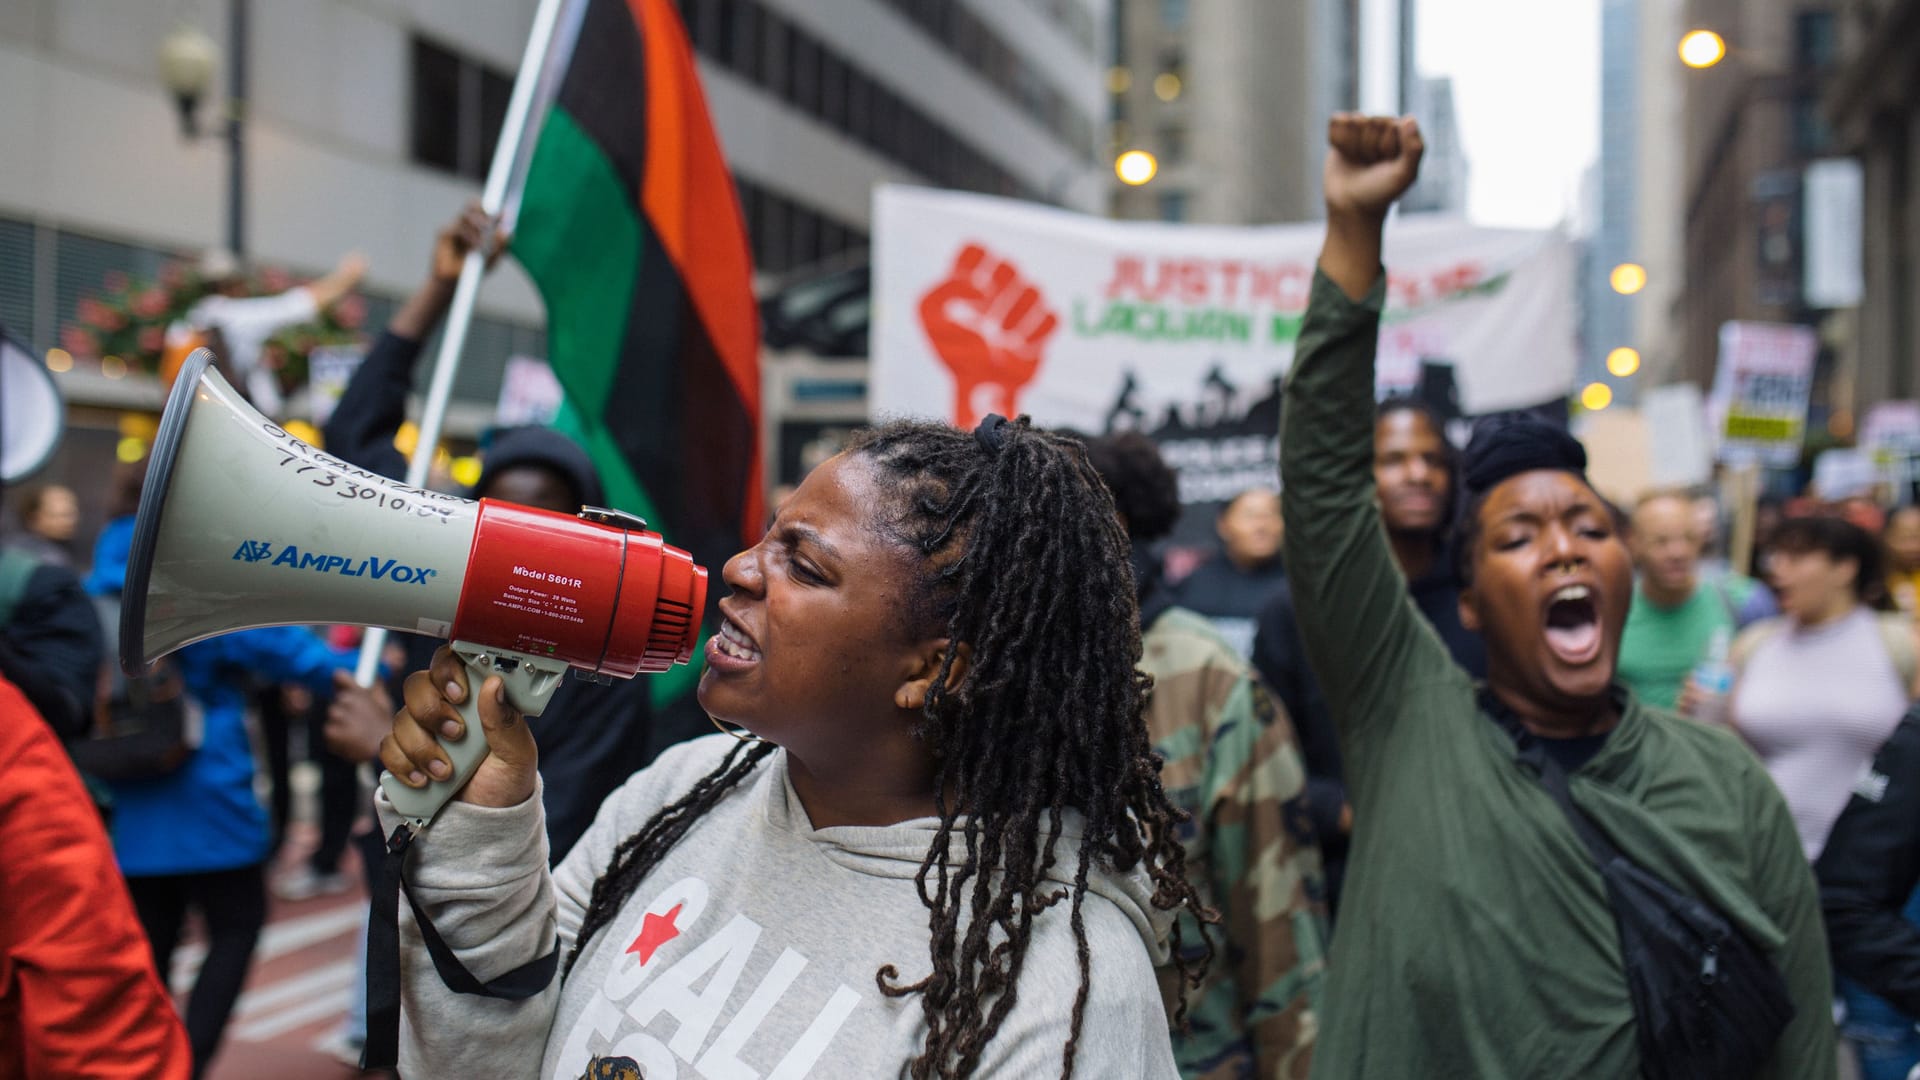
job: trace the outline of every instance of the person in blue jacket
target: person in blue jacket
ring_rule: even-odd
[[[111,783],[116,809],[111,830],[115,852],[162,977],[167,977],[188,909],[198,909],[208,929],[208,948],[188,998],[185,1017],[196,1078],[206,1071],[242,988],[266,915],[265,873],[271,842],[268,815],[254,791],[254,758],[244,715],[251,677],[305,685],[318,695],[330,695],[334,670],[353,667],[354,654],[329,647],[317,634],[303,627],[269,627],[230,633],[188,646],[173,656],[182,679],[203,710],[204,728],[201,744],[176,771],[155,778]],[[99,595],[118,594],[124,586],[135,518],[124,515],[107,524],[98,540],[88,590]]]

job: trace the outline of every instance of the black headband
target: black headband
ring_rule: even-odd
[[[1584,447],[1564,429],[1538,420],[1519,419],[1498,425],[1482,427],[1474,436],[1466,451],[1463,475],[1465,489],[1470,497],[1482,496],[1507,478],[1526,472],[1540,470],[1566,471],[1584,481],[1587,456]]]
[[[990,453],[996,453],[1003,447],[1009,422],[1004,416],[997,414],[989,414],[979,422],[974,431],[974,435],[979,445]]]

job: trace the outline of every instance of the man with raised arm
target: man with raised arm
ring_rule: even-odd
[[[1632,587],[1631,564],[1606,505],[1584,480],[1585,452],[1565,433],[1535,422],[1503,428],[1470,448],[1462,479],[1470,501],[1461,536],[1462,623],[1485,636],[1489,666],[1483,695],[1410,602],[1381,524],[1373,475],[1374,355],[1386,284],[1380,248],[1388,208],[1415,180],[1423,144],[1413,121],[1335,116],[1325,177],[1327,235],[1285,400],[1282,451],[1286,552],[1304,642],[1339,730],[1356,830],[1313,1073],[1317,1077],[1630,1077],[1646,1066],[1615,910],[1595,859],[1543,779],[1565,774],[1571,805],[1631,864],[1709,907],[1784,977],[1793,1019],[1764,1033],[1765,1077],[1831,1078],[1835,1065],[1828,968],[1815,888],[1786,807],[1758,763],[1728,735],[1640,706],[1613,678]]]

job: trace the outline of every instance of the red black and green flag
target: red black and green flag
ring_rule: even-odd
[[[528,131],[534,136],[508,207],[513,249],[547,303],[549,360],[614,507],[641,515],[670,542],[688,549],[717,579],[724,560],[757,539],[763,525],[757,310],[751,288],[751,257],[737,196],[707,110],[689,41],[670,0],[564,0],[539,79]]]

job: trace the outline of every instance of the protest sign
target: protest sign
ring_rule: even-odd
[[[876,415],[931,415],[968,427],[987,413],[1030,414],[1037,424],[1094,433],[1138,429],[1155,438],[1180,475],[1183,503],[1214,503],[1250,486],[1275,483],[1281,390],[1301,329],[1324,226],[1216,227],[1109,221],[1028,203],[969,194],[886,185],[876,194],[871,406]],[[1380,332],[1379,383],[1382,393],[1408,393],[1449,364],[1460,411],[1470,415],[1531,406],[1565,397],[1573,382],[1576,360],[1573,249],[1561,235],[1544,231],[1488,229],[1414,216],[1398,218],[1388,231],[1386,308]]]
[[[546,360],[522,356],[510,357],[505,366],[496,410],[495,423],[502,427],[550,424],[560,409],[564,393]]]
[[[336,346],[321,346],[311,350],[308,355],[309,404],[313,425],[324,428],[330,418],[347,385],[363,360],[363,353],[360,349]]]
[[[1720,450],[1721,460],[1786,468],[1798,464],[1804,438],[1818,339],[1812,328],[1796,325],[1730,321],[1721,327],[1719,363],[1713,396],[1724,411]]]

